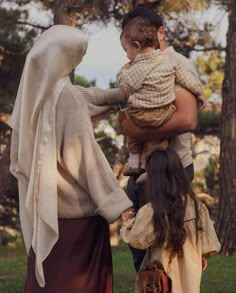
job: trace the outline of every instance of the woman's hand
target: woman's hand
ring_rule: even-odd
[[[135,212],[133,208],[129,208],[123,212],[121,216],[122,220],[122,221],[126,221],[135,217]]]

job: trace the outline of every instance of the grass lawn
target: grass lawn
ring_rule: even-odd
[[[209,260],[207,271],[203,274],[201,293],[236,293],[236,258],[217,256]],[[26,264],[26,257],[23,248],[13,249],[0,248],[0,293],[23,293]],[[114,283],[115,293],[129,293],[133,292],[133,289],[135,277],[135,272],[133,268],[131,255],[127,246],[123,244],[113,248]]]

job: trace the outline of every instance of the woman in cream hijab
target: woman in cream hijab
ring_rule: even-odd
[[[53,293],[72,293],[76,292],[97,293],[105,293],[112,292],[112,267],[108,223],[114,222],[123,212],[128,213],[132,204],[120,187],[109,165],[95,140],[90,117],[94,117],[110,109],[119,101],[125,99],[120,89],[104,90],[93,88],[88,89],[72,85],[69,78],[69,74],[81,61],[86,52],[87,46],[87,37],[77,29],[57,24],[42,34],[29,53],[25,63],[10,124],[12,128],[11,159],[11,172],[18,180],[20,204],[20,217],[23,235],[27,251],[29,256],[25,292],[30,293],[44,292]]]

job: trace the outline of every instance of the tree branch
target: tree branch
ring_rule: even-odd
[[[198,48],[200,49],[196,48],[191,48],[191,50],[196,51],[202,52],[211,51],[225,51],[226,49],[226,47],[222,47],[212,46],[214,47],[200,48],[202,49]]]
[[[50,28],[52,26],[49,26],[47,27],[36,24],[30,23],[26,21],[17,21],[16,24],[24,25],[28,25],[33,27],[36,28],[43,30],[46,30]]]

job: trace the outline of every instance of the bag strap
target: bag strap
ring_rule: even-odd
[[[147,293],[147,281],[145,280],[143,280],[141,286],[142,284],[142,293]]]
[[[162,283],[163,286],[162,291],[164,293],[168,293],[169,291],[169,286],[167,274],[162,270],[160,270],[160,281],[158,282]]]

